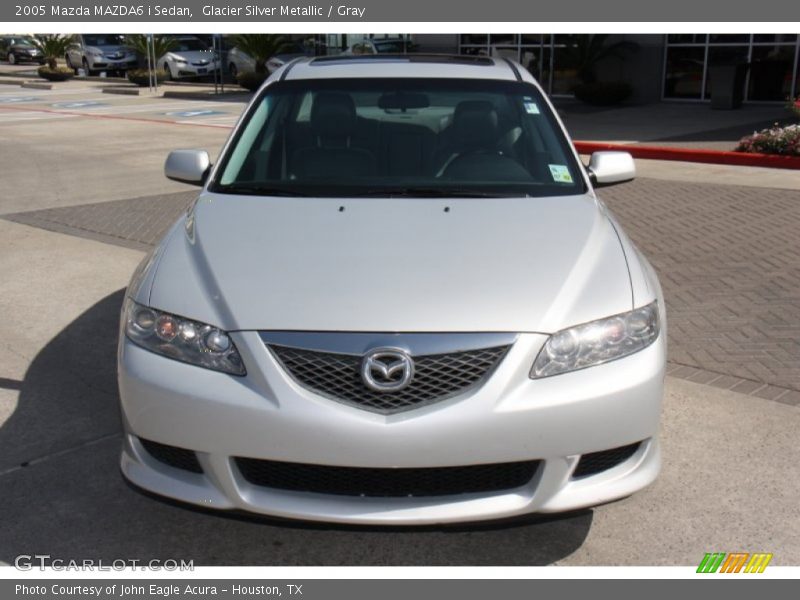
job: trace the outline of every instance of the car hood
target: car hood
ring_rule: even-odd
[[[197,50],[199,51],[171,52],[170,54],[175,57],[191,62],[197,62],[204,60],[212,62],[214,58],[213,52],[209,51]]]
[[[164,242],[149,295],[136,297],[154,307],[232,330],[388,331],[399,332],[482,331],[547,332],[632,309],[632,294],[626,259],[615,231],[602,206],[590,195],[544,198],[452,199],[415,199],[262,198],[203,194],[189,213],[188,226],[177,226]]]
[[[95,50],[101,52],[105,54],[111,54],[120,53],[127,54],[132,52],[131,48],[125,46],[111,45],[105,45],[101,46],[95,46],[87,47],[87,50]]]

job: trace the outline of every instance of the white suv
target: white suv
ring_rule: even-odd
[[[598,152],[584,168],[548,99],[530,75],[515,63],[491,57],[404,56],[300,58],[276,71],[254,97],[213,167],[203,150],[177,150],[167,158],[166,176],[201,187],[198,198],[135,273],[124,300],[118,358],[120,395],[125,428],[122,474],[139,487],[200,506],[306,519],[371,524],[414,524],[479,520],[576,509],[624,497],[654,481],[660,467],[658,435],[666,352],[664,304],[656,274],[594,192],[594,187],[632,179],[635,167],[629,154]]]

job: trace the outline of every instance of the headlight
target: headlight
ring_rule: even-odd
[[[657,301],[635,310],[560,331],[550,336],[539,353],[530,372],[530,377],[536,379],[564,373],[604,363],[630,355],[647,347],[657,338],[660,326]]]
[[[153,352],[181,361],[206,368],[236,375],[244,375],[246,371],[234,343],[226,332],[209,325],[173,315],[147,307],[126,299],[124,314],[126,335],[134,343]]]

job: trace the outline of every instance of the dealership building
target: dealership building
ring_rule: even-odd
[[[629,42],[619,54],[605,57],[597,63],[596,72],[598,80],[628,82],[633,88],[632,102],[679,101],[710,102],[716,80],[719,85],[731,85],[723,82],[718,66],[739,65],[739,85],[745,102],[785,103],[788,98],[800,95],[800,37],[796,34],[697,34],[637,35],[609,35],[606,45]],[[441,52],[508,57],[517,60],[534,74],[549,94],[555,96],[568,96],[578,81],[574,55],[569,49],[579,42],[579,35],[537,34],[420,34],[410,36],[419,51]],[[353,41],[354,36],[333,34],[322,36],[329,53],[334,53]]]

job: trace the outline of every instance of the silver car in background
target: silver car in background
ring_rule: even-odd
[[[87,76],[103,72],[125,71],[136,67],[138,59],[134,51],[126,45],[124,36],[120,34],[81,34],[74,36],[74,41],[68,49],[65,58],[67,66],[77,71],[81,67]]]
[[[199,196],[134,273],[123,306],[118,358],[121,405],[125,431],[120,470],[129,481],[145,490],[204,507],[304,519],[367,524],[419,524],[483,520],[571,510],[619,499],[652,483],[660,469],[658,436],[666,356],[665,303],[655,274],[593,189],[634,178],[634,163],[627,153],[596,153],[584,168],[549,100],[531,76],[515,62],[487,57],[384,56],[302,58],[278,69],[255,95],[214,166],[204,150],[175,150],[166,161],[167,177],[200,186]]]

